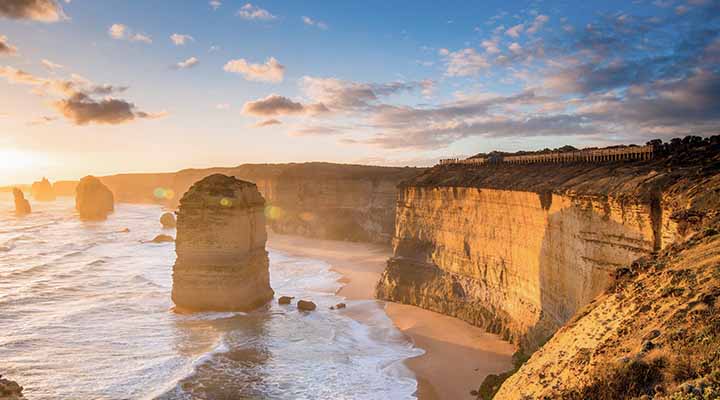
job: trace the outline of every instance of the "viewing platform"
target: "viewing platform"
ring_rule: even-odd
[[[583,162],[590,163],[609,162],[629,160],[650,160],[654,158],[655,154],[655,146],[651,145],[643,146],[632,146],[613,148],[591,149],[573,151],[540,153],[520,155],[493,155],[489,157],[479,157],[464,159],[455,158],[443,159],[439,160],[439,165],[454,165],[458,164],[469,165],[502,164],[502,163],[515,164],[560,163],[572,163]]]

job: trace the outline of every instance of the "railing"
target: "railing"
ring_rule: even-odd
[[[510,156],[499,156],[493,157],[492,163],[526,164],[541,163],[562,163],[585,162],[593,163],[598,162],[606,162],[628,160],[649,160],[653,158],[655,154],[654,146],[650,145],[644,146],[634,146],[617,148],[594,149],[563,152],[555,152],[539,154],[533,154]],[[466,159],[462,160],[457,158],[444,159],[440,160],[440,165],[464,164],[481,165],[490,163],[489,158],[479,157],[478,158]]]

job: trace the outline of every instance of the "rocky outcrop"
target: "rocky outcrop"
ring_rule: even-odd
[[[692,234],[700,223],[718,211],[712,205],[720,204],[719,195],[707,187],[720,187],[718,143],[705,142],[686,153],[675,154],[650,161],[628,161],[599,164],[525,165],[485,165],[478,167],[451,165],[434,168],[402,184],[398,202],[393,256],[375,291],[379,298],[411,304],[457,317],[496,333],[517,344],[526,352],[532,352],[583,307],[613,283],[616,270],[640,257],[659,250]]]
[[[169,212],[168,212],[161,214],[160,222],[164,229],[171,229],[176,227],[176,220],[174,214]]]
[[[255,184],[220,174],[213,174],[194,184],[181,200],[178,212],[176,246],[177,259],[173,271],[172,299],[179,308],[193,310],[234,310],[245,311],[254,309],[272,299],[274,293],[269,284],[268,256],[265,247],[267,238],[265,226],[265,201]]]
[[[311,301],[305,300],[300,300],[297,302],[297,306],[298,310],[303,311],[312,311],[316,310],[317,307],[315,303]]]
[[[34,182],[31,187],[31,193],[34,200],[39,201],[53,201],[56,199],[56,195],[52,185],[50,183],[45,177],[40,181]]]
[[[76,189],[76,196],[75,203],[76,209],[79,213],[81,219],[86,220],[104,220],[114,209],[114,198],[113,194],[99,179],[92,176],[85,176],[79,183]]]
[[[27,199],[24,198],[23,192],[19,189],[13,187],[13,195],[16,215],[25,215],[31,213],[31,208],[30,204]]]
[[[24,388],[17,383],[17,382],[4,378],[0,374],[0,400],[21,400],[25,399],[22,393]]]
[[[518,372],[506,380],[494,398],[500,400],[543,399],[593,400],[608,399],[720,399],[720,278],[720,235],[716,224],[695,234],[687,241],[669,246],[654,256],[645,257],[616,271],[617,281],[578,313],[520,368]]]

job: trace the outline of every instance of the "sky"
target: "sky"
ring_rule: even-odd
[[[688,135],[707,136],[720,133],[720,0],[526,1],[346,1],[119,0],[1,0],[0,5],[0,184],[27,183],[44,176],[54,180],[126,172],[156,172],[247,163],[320,161],[401,166],[429,166],[441,158],[463,156],[495,150],[511,151],[561,147],[566,144],[582,147],[637,143]]]

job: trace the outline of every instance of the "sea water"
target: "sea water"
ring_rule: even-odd
[[[11,195],[0,193],[0,373],[23,384],[28,399],[412,399],[418,383],[402,361],[422,353],[395,328],[376,301],[351,301],[347,310],[329,310],[330,306],[345,300],[337,295],[339,275],[322,261],[297,257],[269,249],[271,284],[276,293],[315,301],[319,309],[310,313],[299,312],[294,306],[280,306],[274,301],[257,311],[246,313],[200,313],[185,315],[174,313],[170,296],[174,258],[174,243],[153,244],[147,242],[160,233],[176,233],[162,230],[158,219],[163,211],[160,206],[120,204],[106,222],[83,222],[78,219],[71,198],[61,198],[54,202],[32,202],[33,213],[23,217],[14,216]],[[353,319],[353,310],[361,312],[363,319]]]

